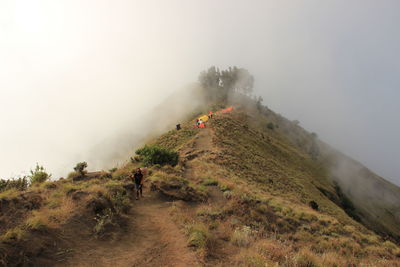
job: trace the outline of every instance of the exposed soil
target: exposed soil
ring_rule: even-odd
[[[0,201],[0,234],[4,234],[7,230],[25,220],[32,210],[39,209],[42,203],[42,199],[40,195],[31,193],[24,193],[26,194],[21,194],[21,196],[17,198],[13,198],[12,200],[2,199]]]
[[[200,266],[195,254],[191,249],[187,247],[187,241],[183,234],[174,223],[169,213],[170,202],[163,201],[156,195],[158,194],[145,189],[144,197],[136,202],[133,209],[127,217],[127,224],[125,234],[115,241],[88,240],[80,242],[79,247],[75,247],[73,257],[64,262],[60,262],[59,266],[157,266]]]

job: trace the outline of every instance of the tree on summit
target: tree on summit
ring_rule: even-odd
[[[229,94],[235,93],[241,93],[246,95],[250,95],[252,93],[254,84],[254,78],[247,69],[234,67],[230,67],[226,70],[220,70],[214,66],[212,66],[207,70],[200,73],[199,77],[199,81],[201,85],[206,91],[210,100],[215,101],[222,102],[226,102]]]

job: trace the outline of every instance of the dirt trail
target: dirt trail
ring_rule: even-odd
[[[79,247],[74,248],[74,256],[67,261],[57,266],[94,266],[98,267],[105,266],[151,266],[174,267],[201,266],[195,254],[191,249],[187,247],[187,239],[175,224],[169,214],[169,208],[172,203],[161,200],[156,193],[145,190],[144,195],[145,197],[134,203],[132,210],[127,217],[128,223],[125,235],[116,241],[111,242],[96,240],[83,240],[79,243]],[[201,130],[195,140],[194,152],[199,153],[208,152],[212,150],[212,130],[207,128]],[[189,160],[187,175],[195,176]]]
[[[156,193],[145,190],[143,199],[136,201],[128,218],[128,224],[126,234],[120,240],[112,242],[104,241],[98,241],[84,242],[81,247],[75,248],[76,254],[66,263],[58,265],[60,266],[156,266],[170,267],[189,266],[200,266],[193,251],[187,247],[187,241],[183,234],[174,223],[169,214],[169,208],[171,203],[160,200],[156,195]]]
[[[184,177],[190,180],[195,178],[196,180],[197,174],[195,171],[195,166],[192,162],[193,159],[198,157],[204,153],[208,153],[213,150],[212,139],[213,134],[211,128],[202,128],[195,138],[193,146],[185,149],[180,152],[181,156],[187,159],[185,166],[185,172]]]
[[[195,143],[195,149],[200,150],[207,151],[211,151],[213,146],[212,145],[212,130],[209,128],[205,128],[203,129],[202,129],[198,135],[197,135]]]

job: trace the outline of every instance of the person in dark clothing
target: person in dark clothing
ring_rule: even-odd
[[[134,184],[135,182],[136,196],[136,200],[140,199],[139,198],[139,194],[140,192],[140,196],[143,197],[142,193],[142,189],[144,180],[143,178],[143,174],[140,168],[139,169],[138,167],[133,176]]]

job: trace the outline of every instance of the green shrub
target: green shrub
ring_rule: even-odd
[[[17,179],[14,179],[0,180],[0,193],[9,189],[13,189],[13,188],[21,191],[26,190],[28,186],[28,179],[25,177],[21,177]]]
[[[152,165],[156,164],[163,165],[168,164],[174,166],[178,163],[178,153],[165,148],[160,147],[156,145],[152,145],[150,146],[146,146],[136,151],[136,154],[140,155],[145,165]]]
[[[273,123],[272,124],[271,122],[267,124],[267,128],[271,130],[274,130],[275,127]]]
[[[108,171],[111,173],[113,173],[119,169],[115,167],[111,169]]]
[[[78,172],[81,176],[85,175],[86,171],[85,170],[87,167],[88,166],[86,162],[79,162],[74,168],[75,171]]]
[[[30,178],[30,183],[33,184],[38,183],[42,183],[48,180],[51,176],[51,174],[49,174],[45,171],[44,167],[37,164],[36,165],[35,170],[30,170],[31,175]]]
[[[126,191],[116,191],[118,192],[114,192],[110,197],[110,199],[117,213],[127,213],[130,207],[130,200],[129,196]]]

